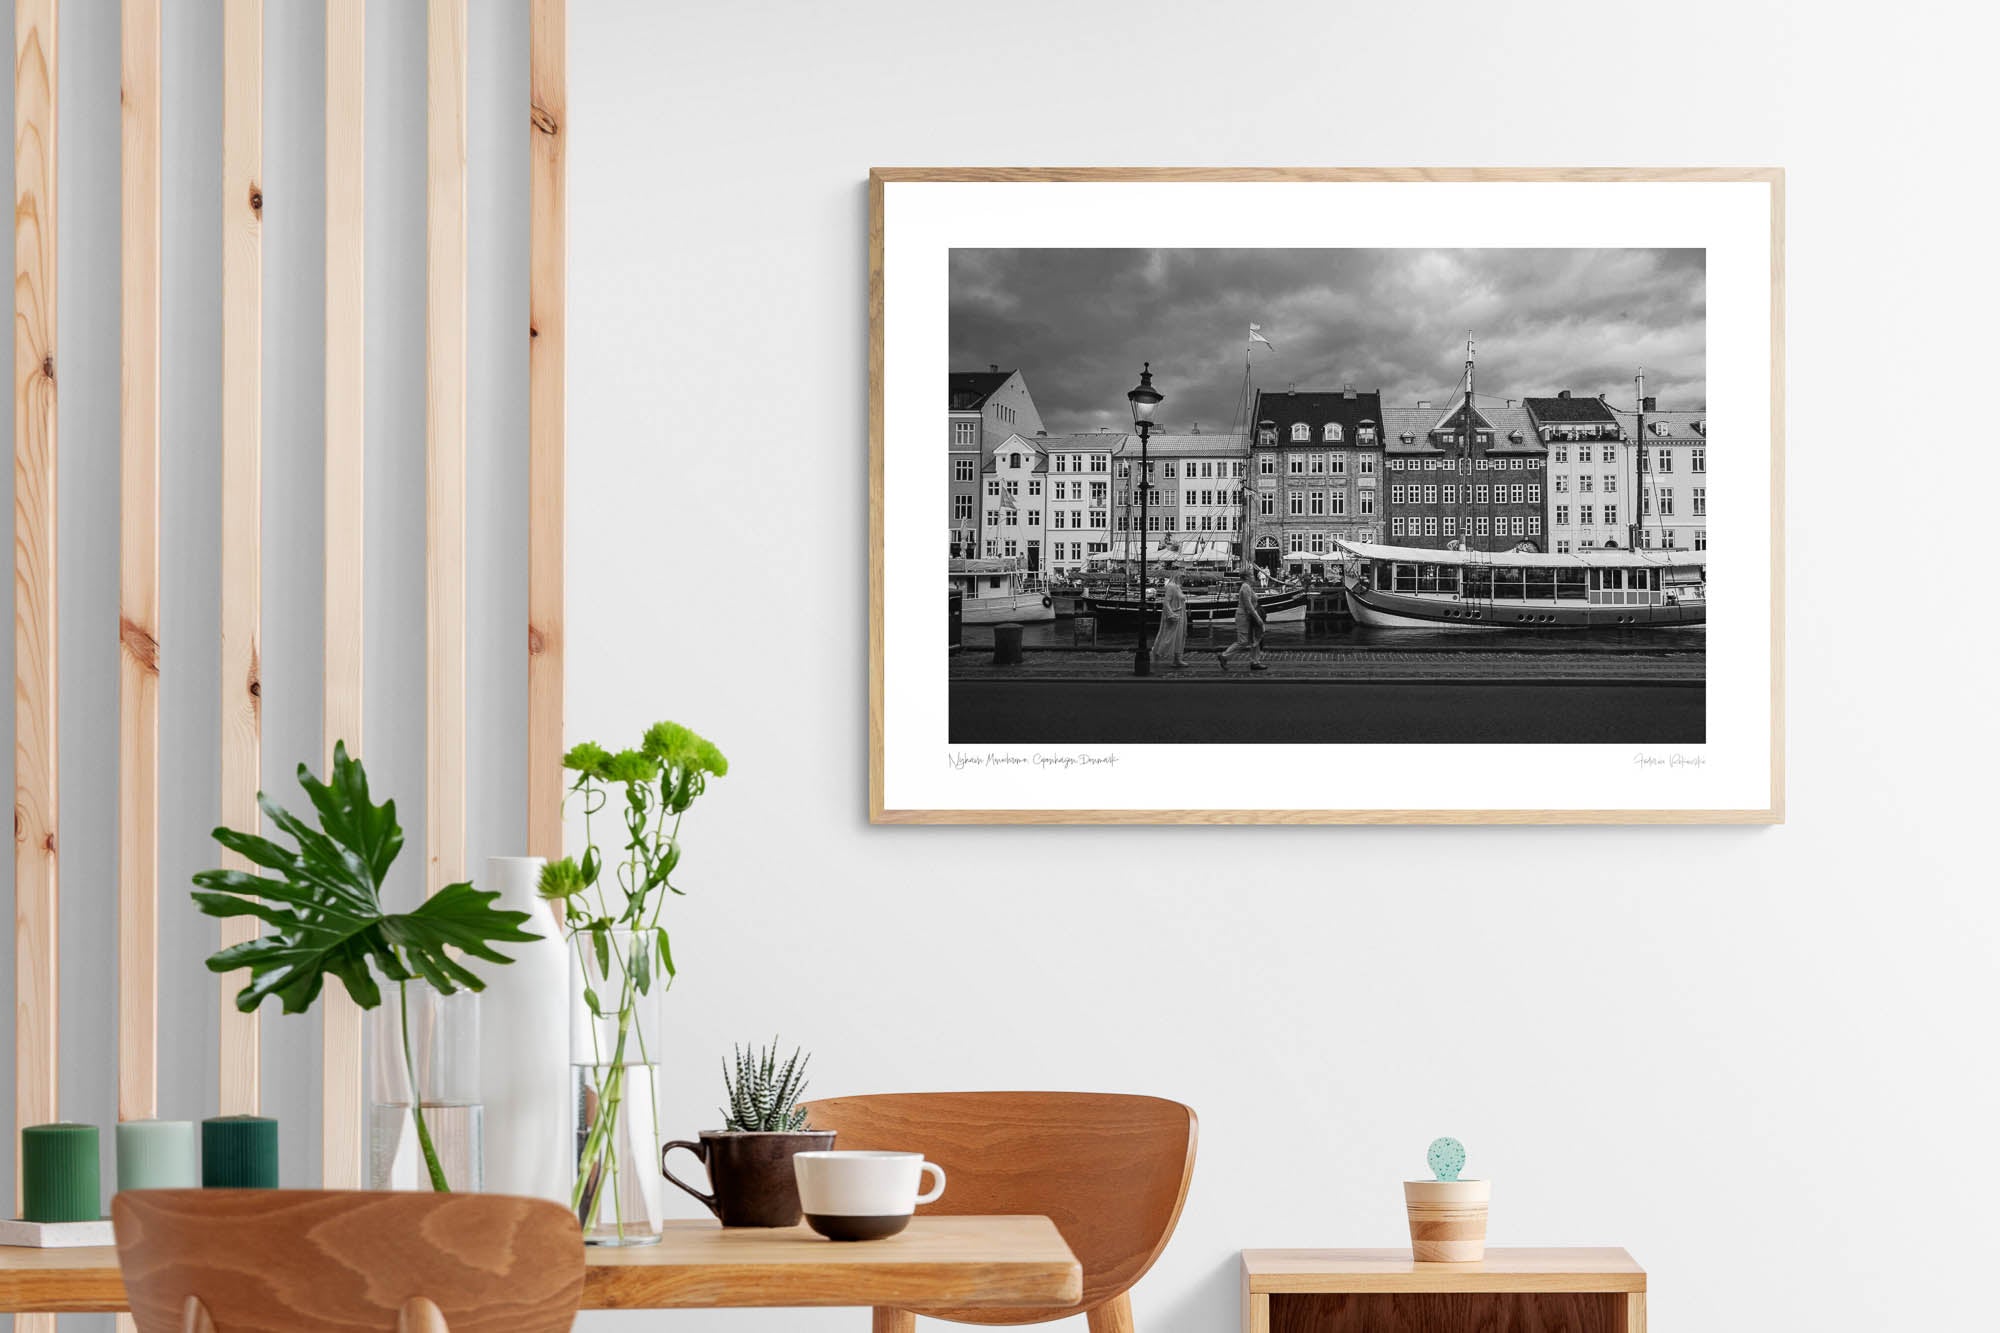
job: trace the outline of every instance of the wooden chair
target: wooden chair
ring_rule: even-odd
[[[563,1333],[572,1326],[584,1285],[584,1249],[577,1219],[569,1210],[548,1201],[496,1195],[269,1190],[142,1190],[116,1194],[112,1209],[121,1272],[139,1333],[441,1333]]]
[[[1154,1097],[1090,1093],[987,1092],[894,1094],[825,1099],[808,1105],[810,1125],[836,1131],[835,1149],[920,1151],[943,1168],[949,1179],[942,1199],[924,1211],[945,1214],[1042,1214],[1052,1218],[1083,1268],[1083,1297],[1076,1307],[924,1311],[928,1316],[966,1323],[1033,1324],[1086,1312],[1091,1333],[1133,1333],[1129,1290],[1151,1267],[1174,1231],[1190,1184],[1198,1128],[1193,1110],[1182,1104]],[[916,1319],[908,1310],[877,1309],[874,1333],[912,1333]]]

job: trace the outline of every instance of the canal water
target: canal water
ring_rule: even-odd
[[[1705,626],[1621,631],[1550,631],[1390,629],[1364,627],[1347,620],[1332,621],[1333,629],[1309,628],[1303,618],[1270,620],[1264,642],[1267,648],[1310,649],[1366,648],[1379,650],[1444,651],[1469,653],[1542,651],[1632,653],[1705,652]],[[1026,648],[1091,648],[1088,635],[1079,644],[1070,618],[1024,624],[1023,643]],[[1094,646],[1101,648],[1134,647],[1135,631],[1104,628],[1101,620]],[[967,649],[992,647],[993,625],[965,625],[961,640]],[[1189,630],[1190,648],[1210,647],[1209,627],[1198,623]],[[1234,640],[1233,622],[1215,623],[1213,645],[1219,647]]]

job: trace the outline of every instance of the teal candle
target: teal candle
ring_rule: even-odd
[[[202,1182],[199,1143],[193,1121],[137,1120],[122,1122],[115,1127],[118,1190],[198,1187]]]
[[[278,1188],[279,1179],[278,1121],[269,1118],[245,1115],[215,1117],[202,1121],[202,1185],[206,1188]]]
[[[49,1223],[95,1221],[103,1217],[99,1169],[99,1134],[95,1124],[53,1123],[22,1128],[21,1153],[23,1215],[25,1221]]]

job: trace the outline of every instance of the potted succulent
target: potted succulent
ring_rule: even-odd
[[[381,899],[382,885],[404,842],[393,801],[374,805],[362,763],[337,742],[329,781],[321,782],[301,763],[297,775],[319,818],[318,829],[258,793],[258,803],[270,825],[297,844],[290,848],[254,834],[218,826],[212,837],[226,849],[275,875],[232,869],[208,869],[195,875],[193,899],[202,913],[219,918],[252,917],[263,923],[263,934],[222,949],[205,961],[213,973],[248,972],[235,1005],[247,1014],[275,995],[286,1014],[307,1011],[330,976],[338,980],[361,1010],[374,1010],[383,1004],[382,982],[393,983],[398,1011],[376,1027],[397,1059],[429,1184],[439,1192],[452,1188],[424,1110],[445,1101],[434,1094],[442,1069],[477,1057],[476,1027],[469,1038],[471,1048],[435,1037],[443,998],[484,989],[484,983],[466,964],[473,958],[504,965],[512,960],[491,947],[497,943],[532,943],[539,937],[522,929],[529,914],[495,907],[499,895],[463,882],[441,888],[408,913],[387,912]],[[478,1163],[460,1147],[461,1187],[478,1188]],[[412,1018],[433,1028],[428,1042],[411,1042]],[[414,1051],[427,1047],[422,1072]]]
[[[774,1045],[752,1052],[736,1046],[733,1065],[723,1065],[726,1100],[723,1129],[701,1132],[698,1141],[674,1141],[662,1149],[662,1170],[667,1180],[706,1205],[726,1227],[786,1227],[798,1224],[802,1215],[792,1158],[800,1152],[829,1150],[834,1143],[834,1132],[813,1130],[807,1124],[808,1113],[797,1104],[805,1089],[805,1070],[810,1057],[796,1050],[780,1066]],[[705,1193],[674,1176],[665,1164],[666,1155],[677,1147],[700,1157],[707,1172],[712,1193]]]
[[[1415,1262],[1474,1262],[1483,1261],[1491,1181],[1459,1179],[1465,1160],[1464,1146],[1455,1138],[1443,1137],[1432,1142],[1427,1155],[1434,1179],[1406,1181],[1404,1190]]]

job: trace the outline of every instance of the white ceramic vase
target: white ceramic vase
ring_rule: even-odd
[[[482,968],[482,1054],[485,1113],[485,1191],[544,1198],[568,1205],[572,1148],[568,1143],[568,957],[554,913],[537,892],[544,861],[538,857],[492,857],[479,887],[500,893],[499,908],[531,913],[525,928],[543,935],[533,944],[505,944],[499,947],[515,960],[509,965]]]

